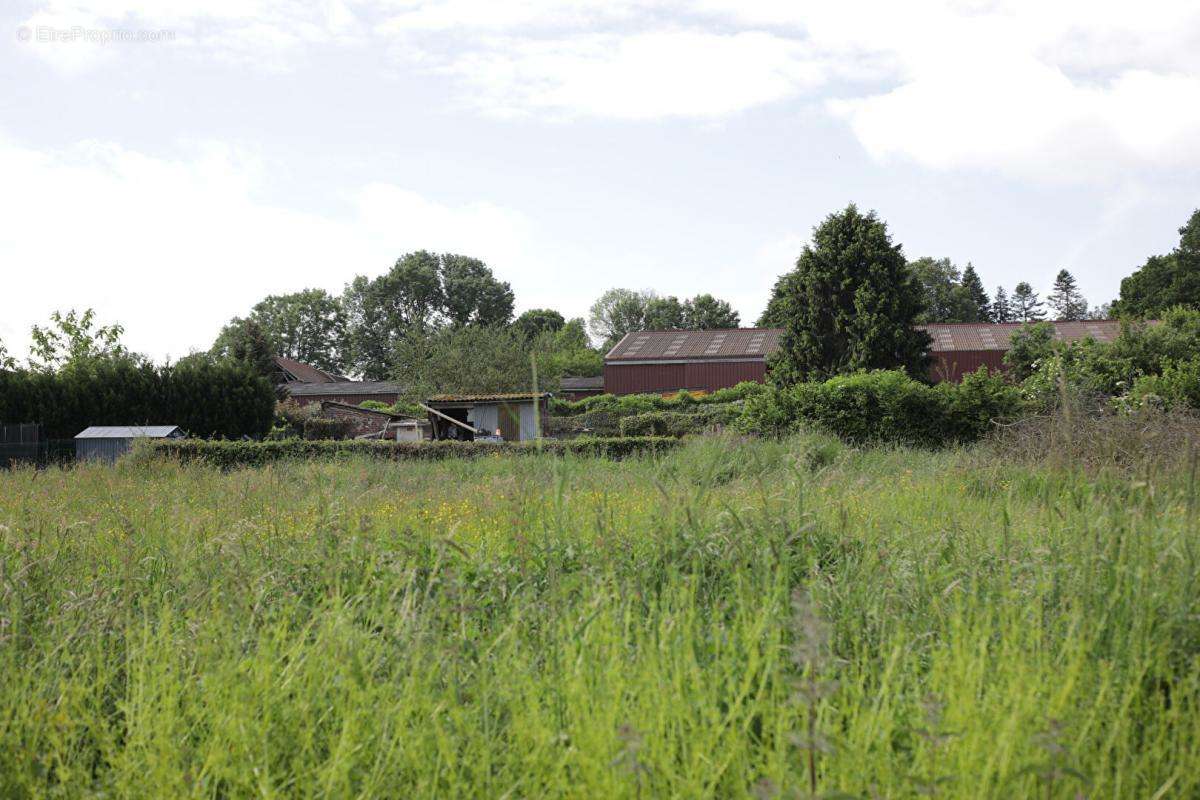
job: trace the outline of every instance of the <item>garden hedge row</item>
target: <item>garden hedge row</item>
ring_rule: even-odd
[[[681,437],[686,435],[703,433],[717,427],[721,427],[733,424],[739,419],[742,412],[743,404],[738,402],[702,406],[690,411],[653,411],[620,418],[619,429],[622,436],[662,436]]]
[[[542,453],[593,456],[615,459],[666,452],[679,444],[675,438],[645,436],[614,438],[581,438],[567,441],[543,440],[540,448],[534,442],[508,443],[439,441],[397,442],[371,440],[311,441],[296,439],[277,441],[231,441],[188,439],[178,440],[159,440],[145,443],[135,452],[138,458],[168,457],[184,462],[197,462],[225,468],[263,465],[284,460],[333,460],[355,457],[366,457],[402,461],[439,460],[453,458],[476,458],[491,455],[514,455]]]
[[[973,441],[994,427],[995,423],[1017,418],[1026,410],[1018,388],[1005,381],[1002,375],[982,369],[966,376],[960,384],[944,383],[932,386],[916,381],[899,371],[876,371],[836,377],[824,382],[802,383],[748,399],[739,425],[744,431],[779,436],[807,425],[826,430],[851,443],[900,443],[928,448]]]

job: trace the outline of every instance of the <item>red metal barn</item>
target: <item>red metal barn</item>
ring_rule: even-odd
[[[930,374],[934,381],[961,381],[964,376],[986,365],[991,372],[1005,369],[1003,359],[1011,344],[1012,336],[1024,323],[943,323],[920,326],[932,336]],[[1120,323],[1116,320],[1053,321],[1055,339],[1068,342],[1091,338],[1101,342],[1110,342],[1120,333]]]
[[[610,350],[605,359],[604,390],[611,394],[668,393],[682,390],[709,392],[745,381],[764,381],[766,373],[766,357],[779,347],[780,330],[747,328],[697,331],[639,331],[628,334]]]
[[[709,392],[748,380],[763,381],[766,375],[766,359],[780,347],[783,330],[750,328],[700,331],[640,331],[627,334],[605,356],[604,391],[614,394],[651,393],[671,393],[683,390]],[[1010,347],[1012,335],[1021,327],[1021,323],[940,323],[919,326],[932,336],[930,376],[936,382],[947,380],[959,381],[965,375],[985,365],[991,370],[1003,370],[1003,356]],[[1119,334],[1120,324],[1114,320],[1054,321],[1055,338],[1062,341],[1075,341],[1091,338],[1101,342],[1110,342]]]

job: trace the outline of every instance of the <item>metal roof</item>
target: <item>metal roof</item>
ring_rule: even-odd
[[[373,415],[387,417],[394,420],[407,419],[413,419],[412,415],[398,414],[386,410],[365,408],[347,403],[329,400],[320,401],[321,408],[333,407],[342,409],[367,415]]]
[[[550,397],[550,393],[543,393],[535,394],[526,392],[527,393],[461,394],[447,394],[432,396],[427,402],[432,403],[486,402],[522,401],[531,402],[536,399],[544,399]]]
[[[591,376],[587,377],[563,377],[560,381],[560,386],[563,391],[573,391],[596,390],[603,389],[604,384],[604,380],[603,376]]]
[[[929,350],[934,353],[964,351],[1009,350],[1012,336],[1025,323],[939,323],[917,327],[927,331],[933,339]],[[1099,342],[1112,342],[1120,332],[1120,322],[1116,320],[1084,320],[1080,321],[1052,321],[1055,340],[1071,342],[1091,338]]]
[[[179,426],[91,426],[82,431],[73,438],[78,439],[117,439],[140,438],[167,438],[178,432],[182,434]]]
[[[285,384],[286,390],[293,396],[328,396],[351,395],[392,394],[402,393],[403,388],[400,384],[380,381],[338,381],[326,383],[308,383],[294,382]]]
[[[764,328],[739,328],[733,329],[641,331],[627,333],[606,355],[605,360],[611,362],[650,361],[714,360],[724,359],[755,360],[762,359],[778,349],[783,330]]]
[[[291,378],[291,382],[316,383],[327,383],[347,380],[343,376],[337,375],[296,360],[281,356],[276,356],[274,360],[277,367]]]

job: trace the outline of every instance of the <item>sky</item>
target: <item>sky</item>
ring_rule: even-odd
[[[320,287],[336,293],[357,274],[381,275],[405,252],[423,249],[479,256],[514,287],[518,311],[545,306],[579,317],[605,289],[619,286],[687,297],[706,291],[730,301],[750,325],[764,307],[776,276],[790,269],[816,224],[849,203],[877,211],[909,258],[929,256],[973,263],[990,291],[1025,279],[1046,295],[1059,268],[1070,269],[1093,304],[1115,298],[1121,278],[1178,242],[1177,230],[1200,204],[1200,4],[1192,0],[968,0],[963,2],[827,0],[510,0],[8,0],[0,10],[0,339],[17,355],[26,352],[29,328],[57,310],[95,308],[99,321],[124,324],[126,346],[160,359],[208,348],[223,324],[267,295]]]

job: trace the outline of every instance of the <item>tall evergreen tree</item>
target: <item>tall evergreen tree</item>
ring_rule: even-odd
[[[1019,282],[1015,288],[1010,305],[1013,321],[1026,322],[1034,322],[1043,320],[1045,316],[1043,305],[1037,294],[1028,282]]]
[[[1061,269],[1056,277],[1053,290],[1048,300],[1050,306],[1054,311],[1057,319],[1070,321],[1084,319],[1087,312],[1087,303],[1078,288],[1075,278],[1065,269]]]
[[[784,329],[781,348],[772,361],[772,380],[780,386],[865,369],[904,367],[914,376],[925,376],[929,335],[912,327],[922,309],[923,289],[909,268],[900,245],[893,244],[885,223],[873,212],[863,215],[853,204],[830,216],[814,229],[811,244],[805,247],[790,279],[779,281],[786,291]]]
[[[1012,321],[1012,313],[1010,300],[1006,291],[1003,286],[998,286],[993,300],[991,304],[991,321],[998,323],[1004,323]]]
[[[989,321],[992,317],[991,304],[978,274],[972,264],[968,263],[962,274],[961,286],[977,311],[976,319],[970,321]]]

